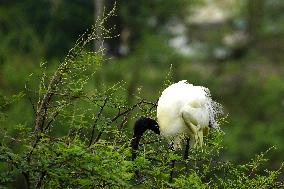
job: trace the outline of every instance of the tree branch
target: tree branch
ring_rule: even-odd
[[[104,108],[106,105],[109,98],[107,96],[104,100],[104,102],[102,106],[100,106],[100,110],[97,115],[93,124],[91,136],[90,138],[88,147],[90,147],[93,142],[94,138],[94,135],[95,127],[102,113]]]
[[[31,96],[30,96],[28,91],[29,91],[27,87],[27,81],[25,84],[25,88],[28,99],[32,106],[34,114],[36,115],[36,110],[33,102],[32,101]]]
[[[123,116],[129,113],[134,110],[134,109],[142,104],[154,104],[149,102],[148,102],[143,99],[142,100],[135,104],[129,108],[123,111],[124,112],[119,111],[116,116],[115,115],[107,125],[109,125],[115,121],[122,116]],[[104,131],[104,129],[102,129],[98,134],[96,138],[94,143],[98,142],[100,138]]]

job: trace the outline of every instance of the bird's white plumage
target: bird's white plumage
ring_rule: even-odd
[[[217,126],[215,119],[217,114],[221,113],[221,106],[217,103],[212,100],[210,94],[209,89],[201,86],[195,86],[186,82],[185,80],[176,83],[171,85],[165,89],[159,99],[158,103],[157,112],[157,116],[161,134],[167,138],[174,140],[175,146],[179,146],[180,140],[185,136],[189,137],[191,142],[191,146],[201,146],[203,141],[203,133],[207,133],[209,128],[208,129],[209,121],[214,125]]]

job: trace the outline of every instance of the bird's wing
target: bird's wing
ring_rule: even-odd
[[[202,146],[203,142],[203,135],[207,135],[208,134],[209,116],[208,111],[206,111],[206,108],[200,107],[192,108],[191,106],[187,105],[182,110],[182,117],[188,129],[188,133],[190,137],[191,141],[191,146],[194,147],[198,146]]]
[[[202,106],[197,107],[193,107],[189,105],[187,105],[182,108],[182,116],[185,122],[185,123],[190,124],[190,123],[197,126],[198,125],[202,128],[204,128],[208,126],[209,124],[209,113],[206,107]]]

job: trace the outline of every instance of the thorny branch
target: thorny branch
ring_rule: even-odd
[[[107,96],[104,100],[103,104],[104,105],[100,106],[100,110],[95,118],[92,128],[91,136],[90,138],[88,147],[91,146],[92,142],[93,144],[94,136],[95,128],[98,121],[104,109],[104,108],[106,105],[109,99]]]
[[[114,14],[115,6],[100,22],[96,24],[91,33],[87,34],[87,32],[84,33],[76,42],[74,47],[70,49],[64,61],[59,66],[57,70],[52,77],[48,85],[47,90],[43,97],[39,99],[36,112],[35,125],[34,123],[35,133],[39,133],[43,130],[42,125],[43,121],[46,116],[46,112],[45,111],[52,98],[56,91],[55,89],[57,85],[61,83],[62,79],[62,75],[67,72],[70,67],[75,60],[75,59],[83,50],[86,45],[93,40],[94,40],[100,37],[103,38],[108,38],[109,30],[104,27],[104,24],[108,18],[114,15]],[[102,29],[107,33],[105,34],[101,34],[104,36],[97,36],[95,31],[98,27]],[[80,69],[81,68],[75,67],[76,69]]]
[[[34,114],[36,114],[36,110],[33,102],[32,103],[32,99],[29,93],[28,86],[27,85],[27,81],[25,84],[26,95],[27,94],[29,102],[31,103],[33,110]]]
[[[121,112],[120,109],[117,114],[117,115],[112,118],[107,125],[109,125],[116,121],[116,120],[122,116],[126,116],[127,115],[137,107],[141,106],[143,104],[153,105],[153,107],[157,105],[156,104],[151,102],[146,101],[143,99],[141,100],[132,106]],[[98,142],[101,136],[105,130],[103,128],[98,134],[94,142],[94,143]],[[126,121],[127,120],[123,120],[123,122]],[[122,126],[121,126],[122,128],[123,124],[122,122]],[[125,119],[127,119],[126,117]]]
[[[39,100],[36,113],[35,126],[35,133],[40,133],[42,130],[42,124],[46,115],[46,110],[47,106],[49,103],[54,93],[54,89],[57,84],[58,84],[62,77],[61,76],[62,73],[60,71],[56,71],[51,80],[48,86],[48,87],[47,91],[42,98],[42,99]]]
[[[44,129],[47,130],[49,129],[51,124],[59,114],[58,110],[57,112],[55,112],[54,116],[51,118],[47,125]]]

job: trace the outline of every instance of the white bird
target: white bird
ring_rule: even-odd
[[[181,140],[189,137],[191,147],[201,147],[203,143],[203,136],[209,133],[209,127],[215,128],[219,128],[215,118],[222,113],[222,106],[216,102],[212,100],[209,89],[201,86],[195,86],[186,82],[186,80],[183,80],[171,85],[165,89],[159,99],[157,109],[157,115],[158,123],[154,120],[150,118],[144,117],[137,120],[134,127],[134,133],[132,141],[133,152],[132,159],[136,158],[139,142],[144,132],[148,129],[153,130],[156,134],[160,134],[173,142],[174,148],[180,147]]]
[[[190,142],[192,147],[202,146],[203,142],[203,135],[208,134],[209,128],[209,123],[212,124],[212,127],[219,127],[215,120],[216,116],[222,112],[222,109],[220,105],[212,100],[209,89],[201,86],[195,86],[186,82],[185,80],[176,83],[171,85],[163,91],[161,96],[159,99],[157,109],[157,115],[159,126],[160,131],[163,136],[169,139],[174,139],[174,146],[178,148],[181,139],[184,137],[189,137],[191,142]]]

